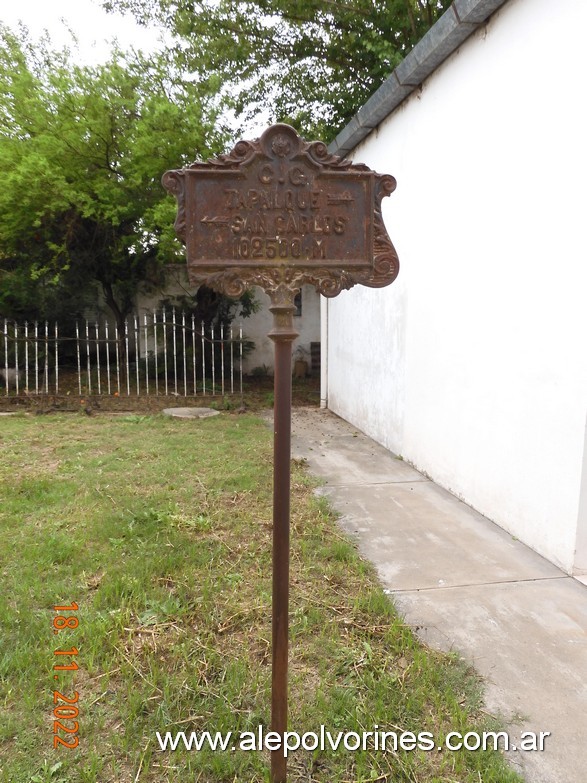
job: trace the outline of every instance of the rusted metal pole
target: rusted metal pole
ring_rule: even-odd
[[[179,202],[175,228],[186,246],[190,285],[203,283],[231,297],[240,297],[249,286],[258,286],[270,295],[275,326],[269,335],[275,343],[273,565],[273,613],[272,730],[282,735],[287,729],[287,676],[288,636],[290,447],[291,433],[291,370],[292,344],[298,333],[293,329],[294,295],[305,284],[314,286],[323,296],[332,297],[357,284],[378,288],[391,284],[399,272],[398,258],[384,225],[380,202],[395,189],[395,179],[329,154],[324,142],[306,142],[289,125],[277,124],[267,129],[258,140],[238,142],[231,152],[204,163],[200,162],[163,174],[163,185]],[[271,755],[271,783],[286,783],[286,763],[282,748]],[[240,347],[241,396],[242,392],[242,329]],[[316,231],[307,231],[310,219]],[[213,373],[212,394],[216,391]]]
[[[270,310],[273,314],[274,324],[269,336],[274,342],[274,464],[273,507],[273,575],[272,598],[272,696],[271,729],[283,737],[287,727],[289,572],[290,484],[292,374],[291,368],[293,341],[298,335],[293,326],[293,314],[295,310],[292,291],[287,291],[281,302],[274,299]],[[271,783],[286,783],[286,759],[282,749],[271,752]]]

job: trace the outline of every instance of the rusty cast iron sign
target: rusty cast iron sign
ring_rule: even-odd
[[[329,154],[324,143],[303,141],[292,127],[281,124],[272,126],[256,141],[240,141],[229,154],[164,174],[163,185],[177,198],[178,212],[175,227],[186,246],[190,283],[207,285],[235,298],[252,285],[260,286],[270,295],[274,324],[270,335],[275,347],[272,618],[272,730],[283,737],[287,727],[287,704],[291,421],[291,382],[292,342],[298,336],[293,319],[295,295],[303,284],[313,284],[321,294],[331,297],[356,284],[379,287],[392,283],[400,270],[397,255],[384,227],[380,201],[396,188],[393,176],[377,174],[364,165],[356,165]],[[271,783],[286,783],[286,756],[276,749],[271,753]]]
[[[162,183],[178,200],[177,233],[186,245],[189,276],[193,284],[204,283],[237,297],[250,285],[258,285],[270,292],[282,284],[298,288],[302,283],[313,284],[324,296],[333,296],[357,283],[378,288],[390,284],[397,275],[399,266],[397,256],[385,229],[381,214],[381,200],[396,188],[393,176],[377,174],[364,165],[356,165],[329,154],[323,142],[305,142],[290,126],[279,124],[271,127],[256,141],[239,141],[229,154],[165,173]]]

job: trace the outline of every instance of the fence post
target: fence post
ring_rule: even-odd
[[[5,379],[6,395],[10,394],[9,393],[8,378],[9,377],[8,370],[8,333],[7,320],[5,317],[4,322],[4,333],[5,355]]]
[[[99,340],[99,326],[97,320],[95,323],[96,355],[97,365],[97,383],[98,395],[101,395],[101,367],[100,363]]]
[[[125,360],[126,372],[127,392],[127,396],[130,396],[130,374],[129,351],[129,347],[128,324],[128,319],[125,319]]]
[[[136,314],[133,316],[134,320],[135,350],[135,364],[136,386],[136,391],[137,397],[140,396],[139,370],[140,358],[139,337],[139,333],[138,322]]]
[[[203,319],[201,325],[201,333],[202,355],[202,373],[203,393],[205,396],[206,392],[206,384],[205,377],[206,379],[205,364],[205,333],[204,331],[205,327]]]
[[[230,367],[231,389],[231,395],[234,394],[234,354],[233,331],[232,324],[230,327]]]
[[[78,380],[78,386],[79,392],[80,398],[82,394],[81,375],[81,367],[80,346],[79,325],[76,319],[76,344],[77,358]],[[37,380],[37,394],[38,392],[38,361],[36,363]],[[35,332],[36,346],[38,346],[37,339],[37,326],[35,323]],[[38,359],[38,353],[36,357]]]
[[[167,341],[166,318],[166,311],[164,307],[162,315],[163,327],[164,358],[164,365],[165,387],[165,396],[168,396],[168,372],[167,349]]]
[[[197,393],[196,376],[196,352],[195,329],[195,316],[192,312],[191,322],[192,320],[192,351],[193,379],[193,393],[195,397]]]
[[[242,322],[239,328],[239,350],[240,366],[239,370],[240,378],[240,394],[242,399],[243,393],[243,339]]]
[[[25,321],[24,329],[25,339],[25,394],[28,394],[29,390],[29,367],[28,344],[28,321]]]
[[[146,391],[146,395],[149,396],[149,376],[148,353],[148,334],[147,319],[147,315],[148,314],[144,313],[144,328],[145,344],[144,348],[145,352],[145,375]]]
[[[187,397],[187,368],[186,345],[186,332],[185,317],[185,313],[186,312],[182,311],[182,324],[183,346],[183,363],[184,385],[184,397]]]
[[[15,381],[16,395],[19,396],[19,379],[18,356],[18,326],[15,322],[14,329],[15,355]]]
[[[38,323],[36,320],[34,325],[35,331],[35,392],[38,396],[39,392],[39,388],[38,355]]]
[[[153,313],[153,324],[154,346],[154,351],[155,373],[156,395],[159,396],[158,366],[158,357],[157,334],[157,328],[156,313]]]
[[[45,384],[45,393],[49,395],[49,326],[48,321],[45,321]]]
[[[118,327],[119,326],[115,325],[115,354],[116,364],[117,386],[117,390],[119,396],[121,392],[120,377],[120,362],[119,339],[119,334]]]
[[[212,368],[212,396],[215,396],[215,347],[214,328],[212,324],[210,329],[211,337],[211,346]]]
[[[55,336],[55,394],[58,395],[59,391],[59,369],[58,364],[59,358],[58,335],[58,324],[59,323],[55,322],[54,332]]]
[[[221,367],[221,393],[224,398],[225,395],[225,381],[224,358],[224,326],[222,322],[220,325],[220,345]]]
[[[110,365],[110,360],[109,351],[110,347],[109,342],[109,327],[108,322],[106,319],[104,323],[105,333],[106,357],[107,381],[107,385],[108,395],[111,396],[111,388]]]
[[[89,335],[89,327],[87,319],[86,322],[86,344],[87,366],[88,388],[88,394],[91,395],[91,369],[90,358]]]
[[[177,356],[176,333],[176,313],[175,308],[172,308],[173,350],[174,374],[174,390],[176,397],[178,394],[178,387],[177,364]]]

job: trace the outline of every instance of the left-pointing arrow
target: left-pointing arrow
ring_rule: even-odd
[[[230,219],[227,217],[221,216],[211,217],[205,216],[199,221],[206,224],[228,224]]]

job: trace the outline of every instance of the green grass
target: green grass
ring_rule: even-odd
[[[71,415],[2,418],[0,433],[0,777],[1,783],[255,783],[268,780],[267,753],[159,751],[155,731],[255,731],[270,720],[271,492],[271,433],[257,417],[226,414],[206,420],[177,420],[156,416],[91,417]],[[440,743],[448,731],[487,730],[478,679],[459,659],[424,649],[397,615],[371,570],[340,531],[324,500],[314,497],[312,481],[301,465],[292,464],[292,561],[290,615],[290,729],[301,731],[370,731],[374,725],[389,731],[430,731]],[[340,750],[325,752],[297,751],[289,757],[289,782],[323,783],[378,781],[385,783],[508,783],[518,780],[496,752],[351,752]],[[79,747],[53,749],[53,690],[66,695],[79,692]],[[54,605],[78,602],[79,627],[53,633]],[[80,670],[54,675],[53,664],[75,658]],[[53,655],[74,645],[80,650],[76,658]]]

